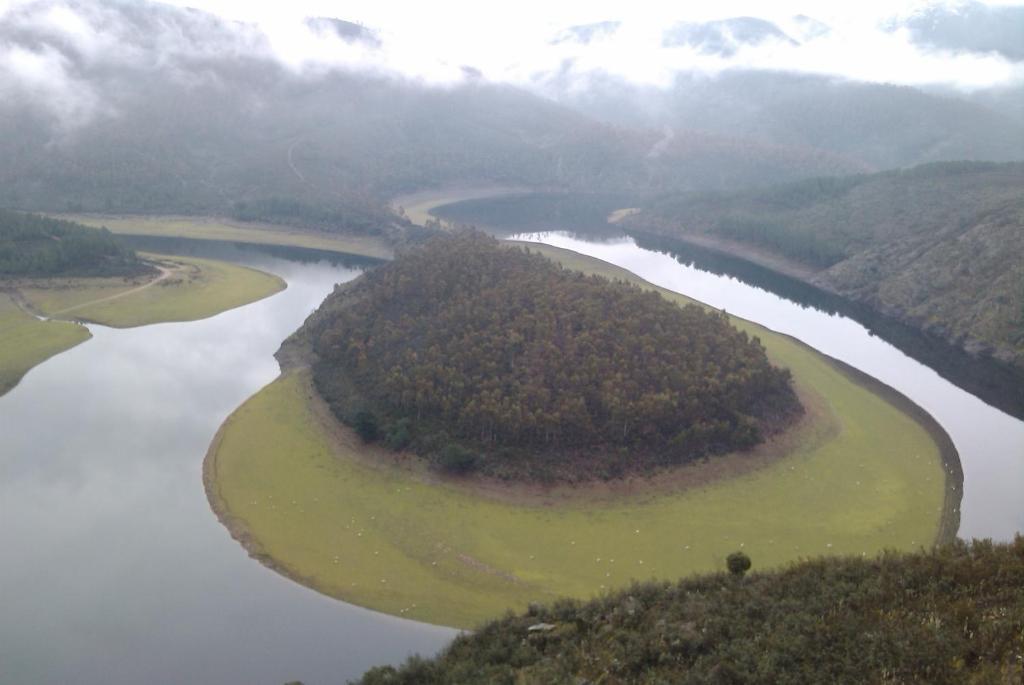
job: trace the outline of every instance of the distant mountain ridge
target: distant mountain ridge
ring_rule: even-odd
[[[54,71],[51,92],[41,95],[0,73],[0,86],[14,95],[0,101],[0,207],[76,211],[249,214],[257,207],[300,207],[291,215],[299,219],[331,217],[338,230],[364,232],[373,224],[402,223],[387,208],[390,197],[419,189],[482,182],[545,190],[641,194],[732,189],[824,175],[853,173],[950,158],[1002,160],[1024,158],[1022,126],[977,104],[925,94],[913,89],[846,83],[791,74],[729,73],[712,80],[681,75],[672,89],[659,92],[601,76],[580,90],[574,76],[542,75],[536,87],[560,102],[517,87],[493,83],[468,67],[465,81],[446,87],[432,87],[392,75],[335,68],[298,73],[275,58],[269,38],[253,25],[229,22],[207,13],[161,5],[69,0],[66,6],[110,39],[93,45],[38,18],[46,3],[20,6],[0,19],[0,42],[35,57]],[[378,33],[356,23],[321,16],[306,23],[318,33],[374,52],[384,45]],[[743,18],[690,26],[686,35],[768,40],[778,27]],[[588,41],[619,29],[615,21],[567,29],[571,40]]]

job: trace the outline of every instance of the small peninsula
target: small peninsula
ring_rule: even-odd
[[[45,216],[0,209],[0,396],[13,388],[30,369],[51,357],[89,339],[92,335],[82,322],[125,328],[171,321],[197,320],[267,297],[287,286],[280,278],[251,268],[208,259],[136,253],[118,236],[107,230]]]

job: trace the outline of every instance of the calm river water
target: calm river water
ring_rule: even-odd
[[[305,264],[243,253],[238,258],[284,277],[289,288],[271,298],[198,322],[163,324],[121,331],[92,325],[93,339],[34,368],[0,403],[0,684],[168,684],[195,683],[279,685],[298,678],[308,684],[343,683],[374,665],[403,660],[408,653],[433,653],[453,637],[454,631],[398,619],[335,601],[291,582],[250,559],[211,513],[201,482],[202,459],[218,426],[238,405],[279,374],[274,351],[339,282],[355,278],[359,271],[322,262]]]
[[[270,571],[247,557],[210,512],[201,483],[201,461],[219,424],[236,407],[279,373],[273,353],[334,286],[356,276],[359,268],[270,257],[253,251],[233,250],[224,256],[282,275],[289,289],[266,300],[202,321],[117,330],[92,325],[93,339],[38,366],[0,404],[0,683],[281,683],[299,678],[309,685],[344,682],[376,664],[401,661],[410,653],[432,654],[450,640],[455,631],[392,618],[325,598]],[[520,237],[584,252],[624,267],[653,282],[785,332],[892,385],[929,410],[951,435],[962,457],[965,478],[961,536],[1006,539],[1024,528],[1024,424],[966,393],[849,320],[806,308],[735,280],[681,265],[669,256],[639,248],[629,238],[600,244],[547,232]]]

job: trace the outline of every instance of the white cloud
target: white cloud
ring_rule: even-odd
[[[921,9],[920,0],[777,0],[771,3],[752,0],[676,3],[647,0],[519,0],[514,3],[484,3],[477,0],[439,0],[431,3],[372,0],[295,0],[267,3],[244,0],[171,0],[172,4],[195,7],[236,23],[229,24],[194,13],[187,28],[158,22],[157,29],[141,37],[133,26],[117,21],[118,11],[140,11],[146,6],[127,2],[91,3],[79,0],[0,0],[0,23],[26,26],[72,48],[87,65],[172,66],[187,58],[273,54],[293,71],[314,73],[337,67],[382,70],[437,83],[449,83],[463,78],[462,66],[473,66],[491,80],[530,85],[540,74],[553,73],[570,64],[573,76],[607,72],[643,84],[664,85],[679,71],[714,73],[737,67],[827,74],[874,82],[941,85],[970,89],[1024,82],[1024,66],[994,55],[943,52],[915,46],[904,32],[883,30],[885,20]],[[703,54],[691,47],[662,47],[662,31],[680,20],[701,21],[744,15],[756,16],[772,21],[802,42],[797,46],[777,40],[744,47],[728,57]],[[65,117],[81,116],[96,106],[56,52],[44,50],[28,55],[0,45],[0,73],[23,75],[25,88],[51,88]],[[360,22],[378,33],[384,45],[378,49],[310,29],[303,20],[311,16],[325,16]],[[620,19],[619,31],[586,45],[568,42],[551,44],[552,37],[569,25]],[[811,31],[793,19],[803,13],[832,28],[826,32]],[[32,75],[33,71],[53,77],[52,87]]]
[[[491,79],[526,84],[539,72],[556,70],[568,59],[574,59],[576,72],[603,71],[644,83],[665,84],[677,70],[717,71],[734,67],[778,69],[840,76],[875,82],[946,85],[970,89],[1024,81],[1024,69],[996,55],[953,54],[916,47],[905,33],[882,30],[885,20],[912,13],[929,4],[918,0],[777,0],[771,3],[752,0],[717,0],[713,2],[668,3],[645,0],[571,0],[559,2],[524,0],[513,3],[485,3],[467,0],[452,0],[427,3],[354,0],[342,4],[325,0],[298,0],[287,3],[253,3],[242,0],[173,0],[237,19],[254,22],[266,31],[277,54],[293,68],[330,65],[373,66],[441,83],[459,78],[461,65],[474,66]],[[661,48],[661,31],[679,20],[701,21],[745,15],[762,17],[796,33],[793,17],[803,13],[832,27],[833,31],[807,39],[800,47],[775,42],[744,49],[728,59],[705,55],[688,48]],[[330,16],[363,23],[381,33],[385,48],[377,52],[314,36],[300,24],[305,16]],[[567,44],[550,45],[550,38],[565,26],[620,19],[623,26],[613,37],[587,46]]]
[[[65,129],[70,129],[91,119],[104,108],[93,89],[69,76],[67,60],[61,53],[47,47],[32,51],[18,46],[0,46],[0,97],[10,102],[43,102]]]

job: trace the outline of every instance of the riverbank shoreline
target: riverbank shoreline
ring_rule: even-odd
[[[378,459],[324,408],[315,412],[316,397],[307,373],[283,360],[292,369],[248,400],[222,426],[204,459],[204,486],[216,515],[253,558],[285,576],[343,601],[427,623],[470,627],[505,610],[561,596],[586,597],[620,585],[628,578],[673,577],[718,568],[725,554],[743,547],[760,567],[775,567],[808,555],[876,553],[888,548],[915,549],[948,539],[955,532],[957,487],[944,463],[952,444],[938,445],[935,432],[896,404],[910,401],[890,388],[881,392],[858,373],[795,340],[733,318],[736,325],[768,336],[769,355],[807,360],[799,373],[829,386],[824,403],[839,421],[837,435],[735,478],[697,484],[680,492],[635,492],[607,499],[512,503],[441,480],[428,481],[398,457]],[[597,263],[603,272],[640,279],[617,267],[568,251],[531,243],[530,249],[559,255],[559,261]],[[610,558],[619,559],[612,585],[601,571]],[[656,542],[673,539],[690,543],[677,547]]]

